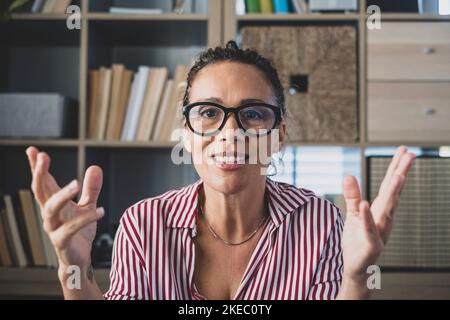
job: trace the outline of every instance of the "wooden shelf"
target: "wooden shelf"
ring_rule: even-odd
[[[381,20],[384,21],[404,21],[402,20],[409,21],[414,20],[421,21],[450,21],[450,15],[438,15],[428,14],[408,13],[382,13]]]
[[[0,146],[26,146],[30,145],[39,146],[50,146],[71,147],[75,147],[80,145],[80,140],[62,139],[53,139],[49,140],[45,139],[13,139],[9,140],[5,139],[0,139]]]
[[[52,297],[59,298],[63,298],[61,287],[57,275],[57,270],[48,268],[10,268],[0,267],[0,296],[19,296],[48,298]],[[109,288],[109,269],[95,269],[94,272],[96,281],[103,293]]]
[[[135,20],[158,21],[208,21],[208,14],[178,14],[174,13],[152,14],[116,14],[97,12],[87,13],[87,20],[101,20],[120,21]]]
[[[374,290],[372,298],[375,299],[448,299],[450,296],[450,272],[402,272],[382,271],[381,277],[381,290]],[[0,296],[30,297],[51,298],[63,298],[62,293],[56,270],[52,269],[28,268],[0,268]],[[108,290],[109,286],[109,269],[95,269],[95,279],[101,290],[104,294]]]
[[[89,147],[112,148],[137,148],[135,147],[142,148],[171,148],[177,144],[174,142],[161,142],[153,141],[143,142],[145,141],[139,142],[140,141],[133,142],[111,141],[101,141],[89,140],[84,143],[85,146]]]
[[[69,15],[65,14],[39,13],[15,13],[11,15],[11,19],[16,20],[66,20]]]
[[[320,21],[325,21],[348,20],[358,20],[360,17],[360,15],[356,13],[340,14],[339,13],[333,14],[332,13],[328,14],[313,13],[301,14],[264,14],[253,14],[237,15],[237,21],[292,21],[309,21],[313,20]]]

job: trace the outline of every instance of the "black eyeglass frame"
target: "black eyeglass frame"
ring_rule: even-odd
[[[211,136],[215,135],[222,130],[228,118],[228,113],[234,113],[235,118],[239,127],[239,128],[243,130],[245,134],[253,136],[262,136],[269,135],[271,131],[277,127],[280,123],[282,119],[282,115],[281,108],[273,105],[261,102],[251,102],[243,104],[234,108],[229,108],[213,102],[201,102],[197,102],[191,103],[182,107],[182,113],[185,118],[187,122],[188,126],[192,132],[198,135],[205,136]],[[247,131],[242,124],[238,113],[243,109],[247,107],[251,107],[253,106],[262,106],[270,108],[274,112],[275,116],[275,120],[274,124],[272,128],[263,133],[257,133],[255,134],[247,133]],[[190,122],[189,117],[189,113],[191,109],[200,105],[205,105],[217,107],[223,111],[225,115],[219,128],[209,133],[203,133],[195,131]]]

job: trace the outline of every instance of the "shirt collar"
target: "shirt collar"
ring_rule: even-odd
[[[307,190],[299,188],[289,184],[275,181],[267,177],[266,180],[266,187],[269,197],[269,211],[271,219],[277,228],[287,215],[292,213],[309,201],[309,197],[313,194]],[[166,218],[166,226],[172,228],[190,228],[195,229],[195,219],[198,209],[198,195],[203,181],[199,178],[196,182],[168,194],[168,212]]]

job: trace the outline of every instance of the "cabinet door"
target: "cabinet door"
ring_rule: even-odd
[[[383,22],[381,29],[368,30],[368,80],[450,80],[450,23],[446,22]]]
[[[385,83],[370,83],[368,87],[368,141],[450,141],[450,82],[440,83]]]

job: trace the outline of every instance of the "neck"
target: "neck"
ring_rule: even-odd
[[[214,189],[203,183],[203,187],[200,192],[200,202],[207,220],[216,233],[220,236],[230,241],[238,241],[243,239],[253,232],[257,228],[268,213],[266,206],[265,195],[265,179],[260,183],[251,185],[251,188],[246,188],[235,194],[225,194]]]

